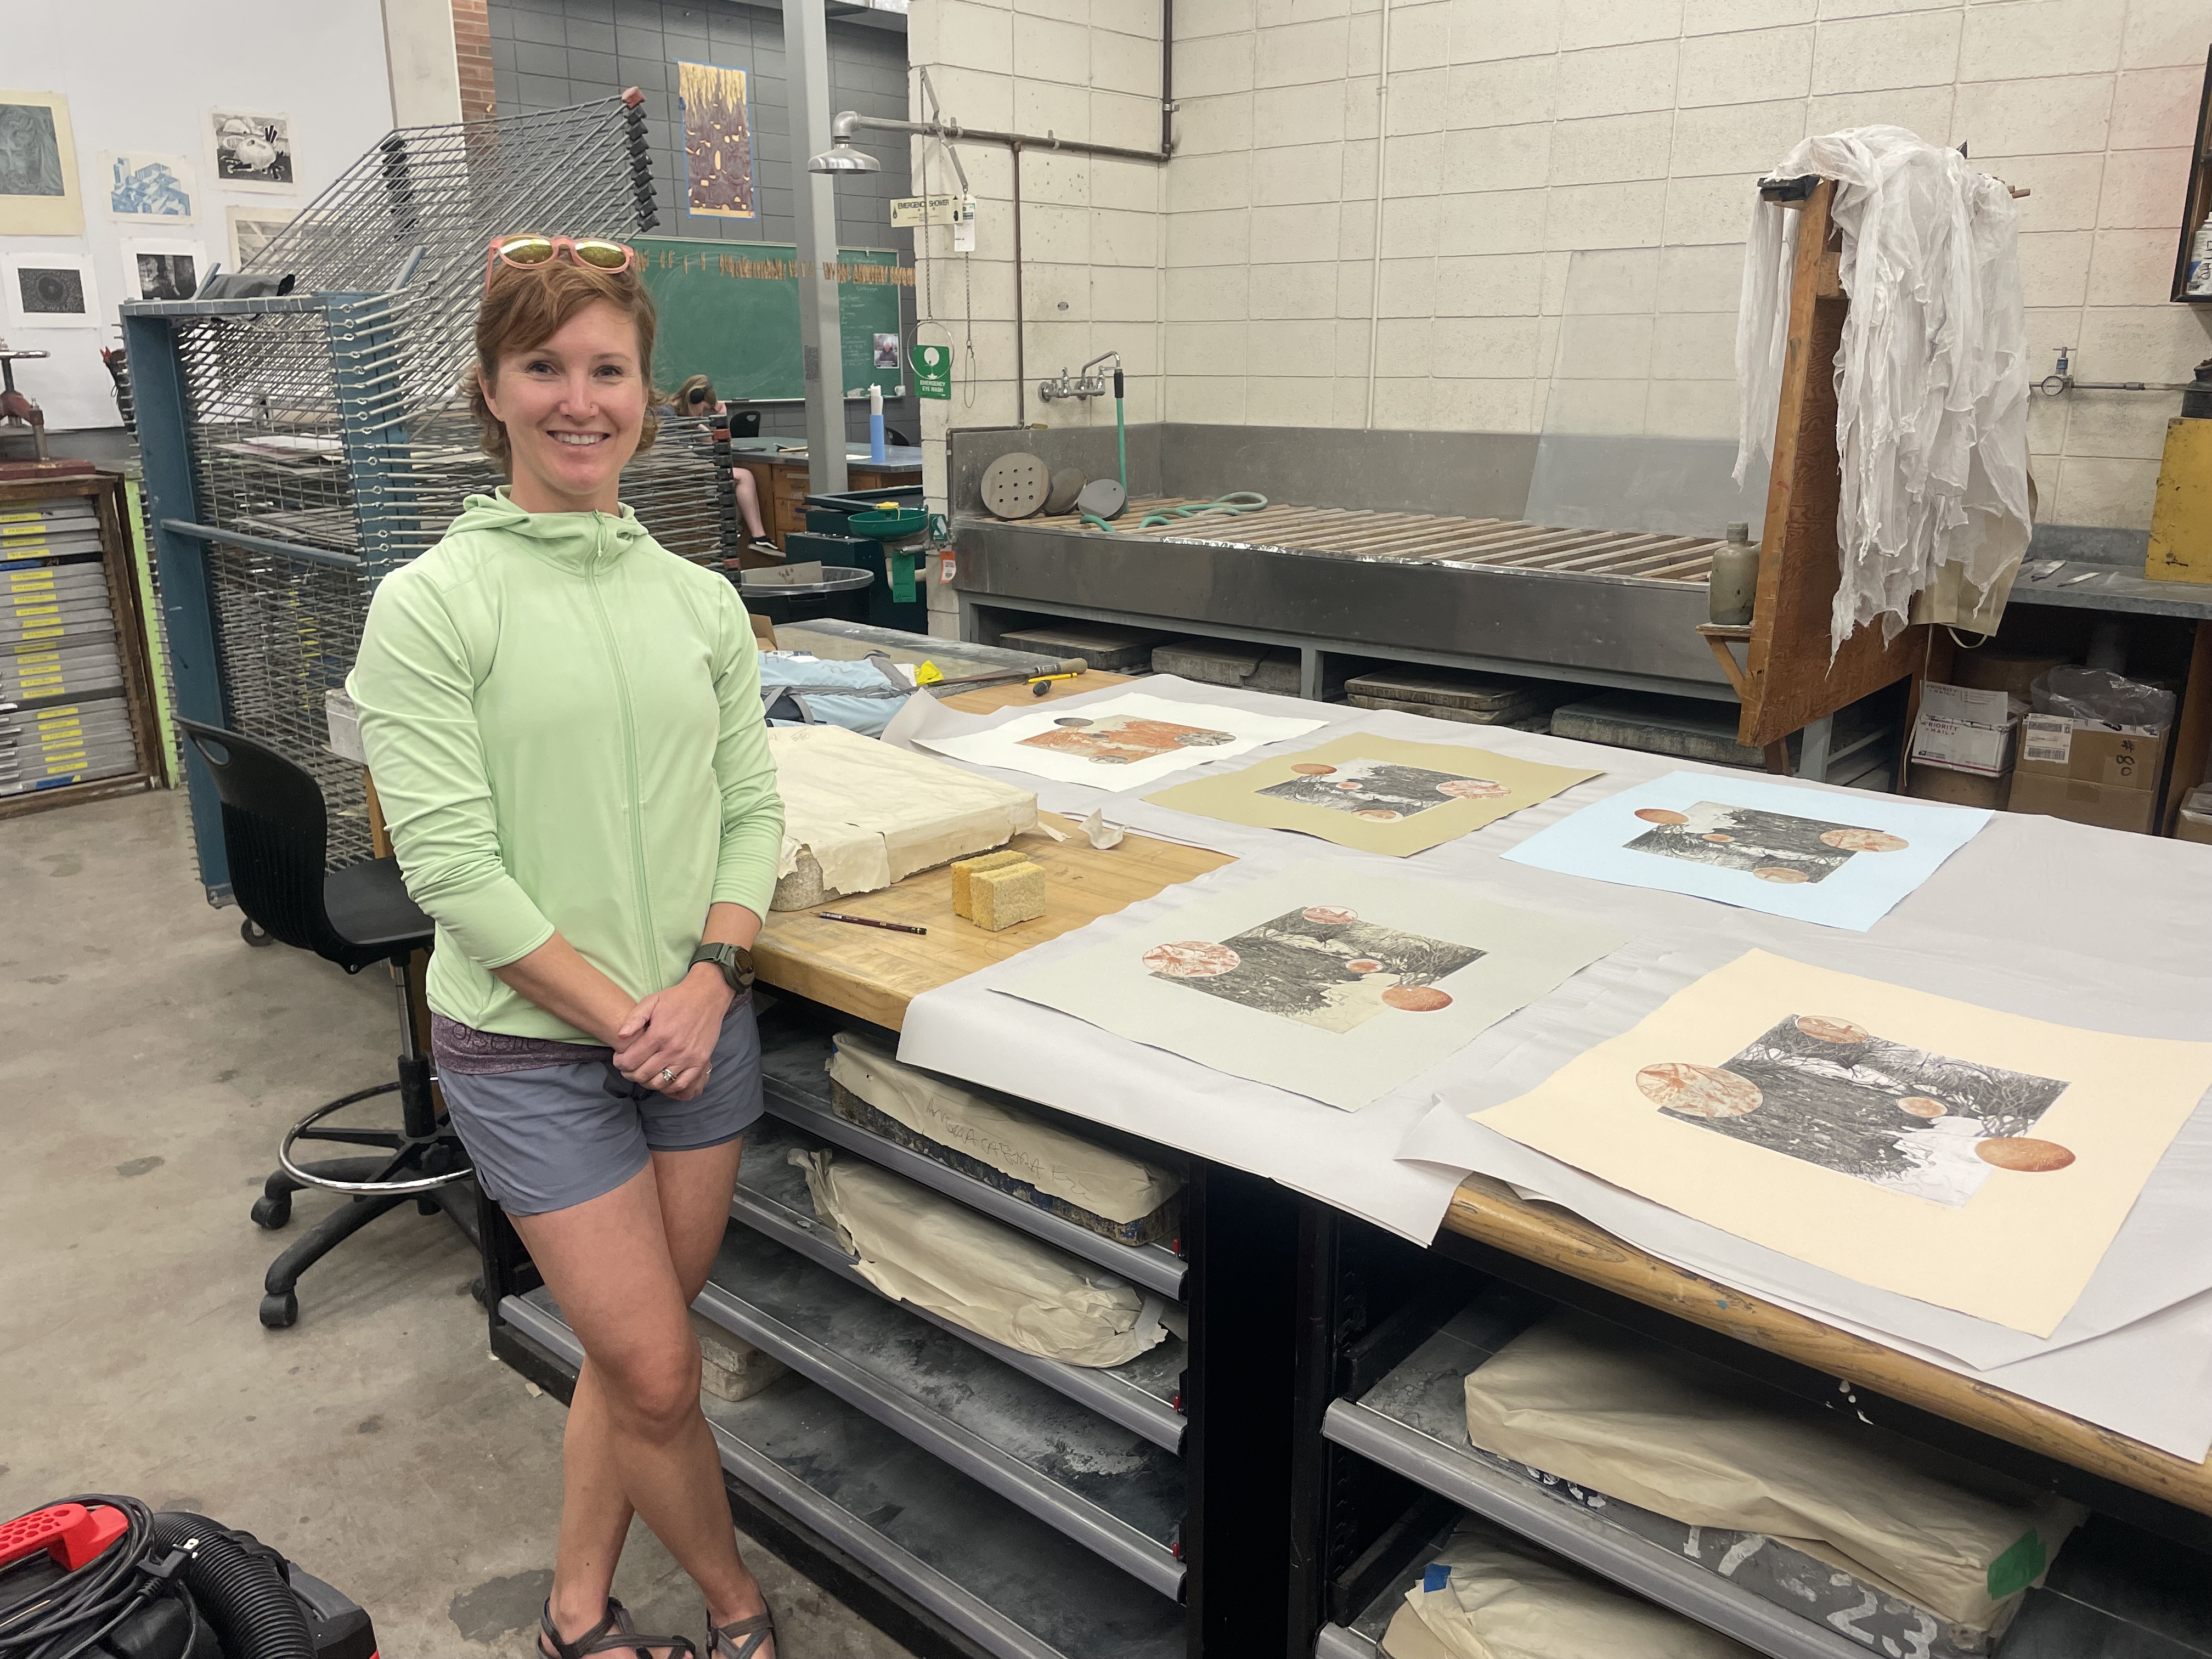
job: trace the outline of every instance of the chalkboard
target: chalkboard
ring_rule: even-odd
[[[635,241],[644,280],[658,307],[659,331],[653,368],[655,384],[666,393],[692,374],[707,374],[719,398],[732,402],[804,398],[797,251],[794,246],[748,241],[641,238]],[[873,367],[874,337],[880,333],[901,339],[893,356],[903,364],[900,288],[913,278],[893,252],[842,250],[839,286],[844,392],[878,385],[889,396],[903,382],[903,367]]]

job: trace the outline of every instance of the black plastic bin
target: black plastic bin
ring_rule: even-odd
[[[825,618],[859,623],[868,620],[869,591],[878,579],[872,571],[846,566],[824,565],[823,582],[797,585],[747,582],[738,578],[752,573],[731,573],[746,610],[777,626]]]

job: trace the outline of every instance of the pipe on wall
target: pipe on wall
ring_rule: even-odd
[[[1389,80],[1391,0],[1380,0],[1380,56],[1378,61],[1376,156],[1374,179],[1375,199],[1372,230],[1370,321],[1364,422],[1367,429],[1374,429],[1379,343],[1380,291],[1382,270],[1382,244],[1384,227],[1385,162],[1389,120],[1387,95]]]
[[[1018,423],[1026,428],[1026,379],[1025,354],[1026,307],[1023,259],[1022,144],[1018,137],[1012,143],[1012,258],[1016,295],[1016,339],[1018,407]]]

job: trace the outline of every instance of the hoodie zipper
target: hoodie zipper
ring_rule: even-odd
[[[631,690],[617,636],[599,583],[606,538],[605,516],[594,513],[596,543],[587,573],[587,583],[613,671],[624,742],[628,787],[628,811],[633,878],[639,921],[639,941],[642,952],[640,966],[647,981],[644,994],[659,989],[656,945],[644,842],[641,775]]]

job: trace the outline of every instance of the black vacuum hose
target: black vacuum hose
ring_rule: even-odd
[[[236,1534],[203,1516],[172,1511],[152,1516],[152,1536],[165,1552],[198,1540],[179,1574],[204,1618],[216,1632],[228,1659],[314,1659],[313,1639],[306,1614],[283,1576],[276,1554],[246,1534]]]

